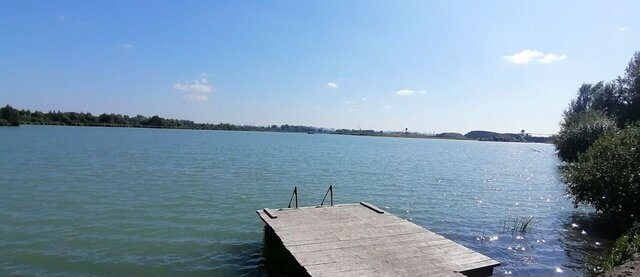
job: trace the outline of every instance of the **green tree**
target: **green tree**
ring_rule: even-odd
[[[584,152],[601,136],[606,133],[616,130],[616,125],[615,120],[601,111],[595,110],[586,110],[578,113],[570,112],[565,113],[563,121],[561,124],[561,130],[555,138],[554,143],[560,157],[563,161],[570,162],[576,161],[580,154]]]
[[[597,140],[584,154],[579,157],[577,162],[568,165],[564,171],[564,178],[567,185],[567,190],[573,197],[575,204],[582,203],[591,204],[598,210],[624,220],[635,221],[640,215],[640,125],[635,125],[626,129],[606,134]]]
[[[599,110],[616,119],[619,127],[623,127],[628,124],[640,120],[640,52],[636,52],[625,69],[624,75],[610,82],[599,82],[595,84],[584,83],[580,87],[575,98],[570,103],[568,108],[565,112],[565,116],[576,114],[589,110]]]
[[[15,109],[9,105],[6,105],[4,108],[0,109],[1,118],[7,121],[9,125],[14,126],[19,126],[20,124],[19,117],[19,110]]]
[[[626,103],[621,114],[624,121],[628,123],[640,120],[640,51],[636,52],[626,68],[624,77],[618,79],[621,91],[621,99]]]
[[[115,114],[108,114],[104,113],[100,115],[99,115],[98,119],[99,123],[108,124],[114,124],[116,119],[116,118]]]
[[[164,125],[165,119],[156,115],[146,120],[142,123],[144,125],[157,127],[161,127]]]

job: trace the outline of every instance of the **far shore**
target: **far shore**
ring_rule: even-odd
[[[56,122],[21,122],[20,125],[49,126],[89,127],[124,128],[159,129],[191,130],[214,131],[264,132],[281,133],[296,133],[319,134],[339,135],[362,136],[378,137],[401,138],[436,139],[449,140],[472,141],[514,142],[529,143],[552,143],[551,137],[534,137],[541,140],[538,141],[514,140],[490,138],[485,139],[479,138],[470,138],[458,133],[425,134],[412,132],[388,132],[367,130],[327,129],[323,129],[319,128],[315,131],[305,131],[279,130],[272,128],[262,129],[262,127],[248,126],[243,125],[238,128],[217,129],[213,128],[195,128],[183,126],[160,126],[138,125],[132,125],[105,123],[77,124],[64,124]],[[508,138],[511,134],[499,134]],[[475,131],[478,132],[487,132],[485,131]]]

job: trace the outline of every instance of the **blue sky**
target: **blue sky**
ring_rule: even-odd
[[[124,1],[1,1],[0,6],[0,103],[28,109],[121,113],[189,119],[199,122],[227,122],[239,124],[299,124],[323,127],[434,132],[465,132],[479,129],[509,132],[556,133],[562,112],[581,83],[612,79],[621,74],[634,51],[640,50],[640,1],[545,1],[531,2],[507,1]]]

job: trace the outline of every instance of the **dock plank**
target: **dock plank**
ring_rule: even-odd
[[[257,210],[258,214],[267,227],[272,229],[275,234],[300,265],[310,276],[459,276],[467,274],[492,272],[493,267],[499,266],[499,262],[465,247],[417,225],[393,215],[366,202],[331,206]]]

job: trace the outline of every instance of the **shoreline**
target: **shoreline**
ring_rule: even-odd
[[[347,130],[350,132],[339,132],[346,129],[341,129],[333,131],[319,131],[315,132],[297,131],[281,131],[266,129],[259,129],[259,126],[241,126],[239,127],[255,128],[257,129],[228,129],[206,128],[196,128],[173,126],[125,125],[119,124],[100,123],[86,124],[67,124],[32,122],[21,122],[20,125],[41,126],[68,127],[87,127],[110,128],[124,128],[147,129],[187,130],[202,131],[221,131],[244,132],[258,132],[281,133],[303,133],[312,134],[335,135],[358,136],[374,137],[397,138],[431,139],[442,140],[467,141],[494,142],[505,142],[535,144],[551,144],[551,141],[546,142],[528,141],[513,141],[489,140],[470,138],[443,137],[438,135],[421,135],[414,133],[409,133],[406,135],[395,133],[385,133],[382,131],[369,131]],[[20,127],[18,126],[0,126],[1,127]]]

